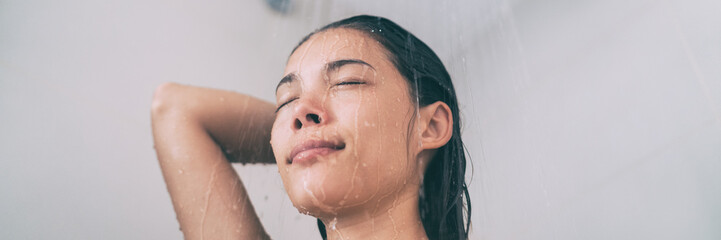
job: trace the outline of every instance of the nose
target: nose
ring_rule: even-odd
[[[320,104],[315,101],[311,99],[297,99],[298,103],[295,105],[294,109],[293,124],[292,128],[297,131],[305,127],[315,126],[324,124],[328,121],[327,116],[323,108]]]

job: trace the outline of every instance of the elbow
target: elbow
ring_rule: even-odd
[[[151,109],[151,113],[154,117],[168,112],[175,104],[176,95],[179,90],[179,84],[174,83],[170,82],[167,82],[162,84],[155,89],[152,101]]]

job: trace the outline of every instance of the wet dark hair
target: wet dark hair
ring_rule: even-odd
[[[352,17],[331,23],[311,33],[302,39],[293,52],[316,33],[338,28],[358,30],[380,43],[387,51],[388,58],[400,73],[408,82],[410,87],[411,99],[421,107],[440,101],[448,105],[452,113],[453,121],[453,133],[447,144],[437,150],[433,158],[428,164],[421,187],[419,198],[419,213],[426,233],[430,239],[467,239],[470,227],[471,205],[465,178],[466,162],[465,149],[460,134],[461,129],[458,103],[453,85],[449,74],[439,58],[426,44],[409,32],[388,19],[375,16],[362,15]],[[325,225],[318,219],[318,227],[322,237],[326,239]]]

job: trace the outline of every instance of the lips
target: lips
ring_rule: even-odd
[[[345,144],[341,142],[334,142],[322,140],[307,140],[296,146],[292,149],[288,162],[289,164],[306,162],[312,159],[317,156],[324,155],[340,150],[345,149]]]

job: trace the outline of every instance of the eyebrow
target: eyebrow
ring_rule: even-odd
[[[357,59],[339,59],[341,60],[336,60],[326,64],[326,72],[328,72],[337,70],[343,66],[349,64],[360,64],[365,65],[369,67],[374,70],[376,69],[368,63],[364,61]]]
[[[350,64],[358,64],[365,65],[371,68],[371,69],[376,70],[373,66],[366,62],[359,59],[341,59],[330,62],[325,65],[325,71],[328,72],[335,71],[339,69],[343,66]],[[279,82],[276,88],[276,93],[281,85],[285,84],[289,84],[297,80],[298,80],[299,76],[294,72],[292,72],[283,77]]]
[[[277,93],[278,90],[280,86],[287,83],[288,84],[289,84],[294,81],[296,81],[298,77],[296,73],[292,72],[294,73],[290,73],[283,77],[278,84],[275,91]]]

